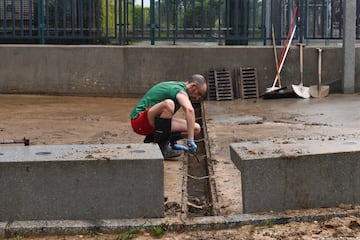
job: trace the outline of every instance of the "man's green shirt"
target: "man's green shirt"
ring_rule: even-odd
[[[158,103],[163,101],[166,99],[171,99],[174,101],[175,105],[175,112],[180,108],[180,104],[178,102],[176,98],[176,95],[181,91],[187,92],[186,91],[186,82],[168,81],[166,82],[162,82],[155,85],[150,89],[147,92],[135,107],[131,113],[130,112],[130,117],[133,119],[137,118],[139,113],[144,111],[149,107],[153,106]]]

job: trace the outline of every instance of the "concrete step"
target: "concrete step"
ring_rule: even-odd
[[[29,220],[89,220],[112,219],[147,218],[158,218],[164,216],[164,176],[163,157],[157,145],[153,144],[110,144],[106,145],[76,145],[18,146],[0,147],[0,182],[1,186],[0,197],[0,221]]]
[[[360,162],[360,139],[351,140],[297,140],[292,142],[287,140],[281,141],[261,141],[234,143],[230,145],[231,158],[241,173],[241,182],[242,192],[244,213],[249,213],[263,211],[280,211],[284,210],[329,207],[334,207],[340,204],[360,204]]]

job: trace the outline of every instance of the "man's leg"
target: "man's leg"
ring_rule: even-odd
[[[169,99],[155,105],[150,109],[148,113],[148,117],[149,123],[153,125],[155,129],[154,135],[152,136],[150,135],[145,138],[144,141],[152,141],[152,140],[158,144],[163,154],[164,158],[171,158],[175,157],[180,156],[180,152],[171,149],[169,145],[171,137],[171,132],[172,118],[174,111],[175,105],[173,101]]]
[[[158,143],[163,141],[166,140],[170,140],[171,134],[171,123],[172,119],[170,118],[162,118],[158,116],[156,116],[155,119],[155,127],[154,138],[154,142]]]
[[[150,143],[154,142],[154,136],[152,133],[151,135],[147,135],[144,140],[144,143]]]
[[[154,142],[158,143],[164,157],[165,158],[174,158],[182,154],[178,151],[174,150],[169,147],[169,143],[171,135],[171,118],[162,118],[156,115],[156,123],[154,118],[152,121],[153,123],[150,122],[149,117],[152,108],[150,108],[145,111],[140,113],[137,119],[131,119],[131,124],[134,131],[135,132],[141,135],[147,135],[144,141],[145,143]],[[165,104],[154,105],[160,110],[159,106],[163,106]],[[169,101],[163,102],[168,103]]]
[[[175,118],[173,118],[172,121],[172,132],[181,132],[184,137],[186,138],[187,134],[187,124],[185,119]],[[194,130],[194,135],[196,135],[200,133],[201,132],[201,128],[199,124],[197,123],[195,123]]]
[[[172,132],[171,134],[170,143],[176,143],[176,141],[177,141],[184,138],[185,137],[183,137],[181,132]],[[154,136],[152,133],[151,135],[147,135],[144,140],[144,143],[153,143],[154,141]]]
[[[169,119],[167,118],[155,117],[155,125],[154,142],[158,143],[159,146],[163,154],[164,158],[172,158],[180,156],[180,152],[174,150],[169,147],[169,143],[171,138],[171,118]]]

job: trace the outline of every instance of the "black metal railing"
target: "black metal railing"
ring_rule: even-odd
[[[31,42],[50,43],[54,42],[63,43],[93,43],[101,41],[105,42],[116,38],[116,5],[117,1],[107,0],[12,0],[0,0],[0,42]]]
[[[298,6],[297,23],[298,28],[296,36],[299,40],[326,39],[341,39],[343,34],[343,0],[220,0],[0,0],[0,43],[35,43],[84,44],[89,43],[110,44],[132,44],[138,42],[146,42],[169,41],[171,45],[181,41],[214,42],[229,45],[268,44],[271,39],[271,27],[274,26],[277,41],[285,39],[295,7]],[[360,18],[357,18],[356,35],[360,39]],[[357,4],[357,16],[360,16],[359,5]],[[355,0],[358,4],[360,0]]]

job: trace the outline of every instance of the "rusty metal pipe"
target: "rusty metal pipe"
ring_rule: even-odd
[[[0,144],[19,144],[21,143],[25,145],[23,146],[29,146],[30,144],[30,139],[23,137],[25,138],[20,139],[6,140],[1,141]]]

